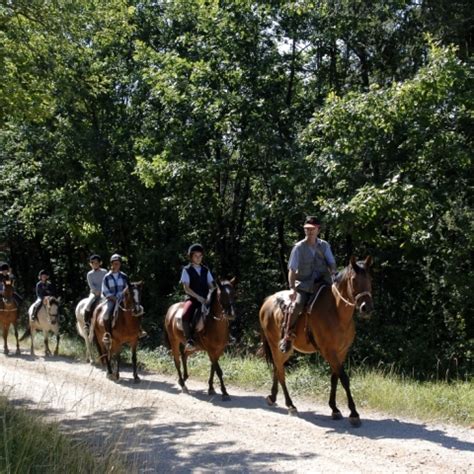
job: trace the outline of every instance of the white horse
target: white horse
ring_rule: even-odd
[[[90,364],[93,364],[92,349],[92,343],[90,331],[90,325],[88,330],[87,326],[86,328],[84,317],[84,312],[89,298],[85,298],[80,300],[75,309],[76,321],[76,327],[79,335],[84,339],[86,346],[86,357]]]
[[[34,320],[31,319],[33,312],[34,303],[28,308],[29,322],[29,330],[22,336],[21,341],[30,333],[31,339],[31,355],[35,357],[34,348],[34,338],[37,330],[43,331],[45,348],[45,356],[50,356],[51,354],[48,342],[50,330],[56,335],[56,347],[54,351],[54,355],[58,355],[58,350],[60,338],[59,331],[59,300],[52,296],[46,296],[43,300],[42,304],[37,314],[37,318]]]

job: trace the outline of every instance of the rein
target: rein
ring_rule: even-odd
[[[335,284],[333,283],[332,287],[336,292],[342,301],[348,305],[354,307],[357,303],[360,298],[364,296],[368,296],[372,299],[372,295],[371,292],[367,291],[362,292],[357,294],[354,298],[354,302],[353,303],[349,301],[345,298],[342,295]]]

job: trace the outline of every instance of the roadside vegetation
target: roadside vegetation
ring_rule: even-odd
[[[86,474],[111,472],[118,473],[127,472],[115,453],[112,456],[112,450],[105,454],[103,452],[94,454],[83,441],[75,440],[61,433],[58,424],[45,421],[43,416],[39,413],[10,404],[4,396],[0,396],[0,473],[50,473]]]

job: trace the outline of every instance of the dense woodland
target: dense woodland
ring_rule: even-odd
[[[369,321],[357,321],[357,339],[350,357],[370,365],[391,365],[417,377],[439,378],[472,375],[474,337],[472,253],[474,236],[472,177],[474,87],[472,62],[474,21],[472,2],[465,0],[309,0],[305,1],[129,0],[1,0],[0,5],[0,258],[11,263],[22,293],[31,301],[39,268],[49,269],[63,299],[64,330],[74,333],[73,307],[87,292],[85,277],[89,253],[98,252],[106,262],[113,251],[126,256],[125,271],[135,280],[145,280],[145,320],[151,348],[161,343],[163,315],[168,304],[180,298],[179,277],[189,243],[200,242],[207,248],[206,262],[217,276],[238,276],[240,317],[235,328],[241,350],[254,351],[258,343],[258,309],[266,295],[286,287],[286,265],[291,246],[302,237],[302,222],[307,213],[323,218],[322,237],[329,241],[341,269],[352,255],[373,257],[375,312]]]

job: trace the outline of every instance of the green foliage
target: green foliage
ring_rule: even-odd
[[[443,2],[396,0],[371,2],[327,1],[239,2],[87,0],[72,2],[39,2],[5,2],[0,9],[0,110],[0,246],[13,265],[22,292],[31,296],[39,267],[50,269],[64,300],[65,330],[74,331],[73,305],[86,293],[87,256],[94,251],[106,257],[117,250],[128,258],[124,269],[135,279],[145,279],[145,325],[151,332],[153,346],[160,341],[163,315],[168,304],[180,297],[177,282],[189,243],[199,241],[207,248],[206,261],[217,276],[238,276],[241,317],[236,329],[246,349],[254,349],[258,339],[258,309],[265,296],[286,284],[286,260],[292,244],[300,238],[303,214],[320,214],[326,221],[323,237],[329,239],[341,265],[350,254],[375,254],[376,317],[360,327],[355,358],[397,363],[405,370],[432,377],[441,369],[469,372],[472,358],[472,305],[470,253],[473,231],[470,173],[472,150],[472,68],[469,37],[464,24],[455,23],[468,10],[466,1],[457,1],[447,10]]]

